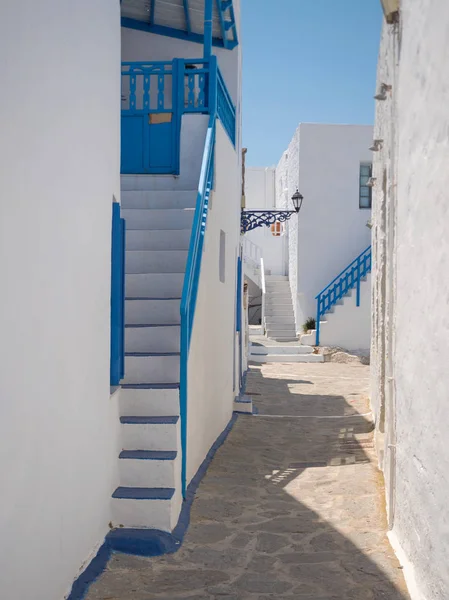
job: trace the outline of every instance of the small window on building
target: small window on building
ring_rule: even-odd
[[[220,230],[220,235],[219,258],[219,278],[220,282],[225,283],[225,264],[226,242],[226,235],[224,231]]]
[[[284,232],[284,224],[278,221],[277,221],[270,226],[271,232],[274,237],[280,237]]]
[[[370,209],[372,205],[372,188],[368,184],[369,180],[372,176],[372,164],[370,163],[360,164],[359,191],[359,208]]]

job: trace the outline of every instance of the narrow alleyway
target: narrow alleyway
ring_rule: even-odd
[[[286,598],[301,600],[408,600],[401,569],[387,541],[381,477],[376,467],[373,445],[371,417],[367,398],[369,367],[356,364],[281,364],[253,366],[248,376],[247,393],[252,395],[259,415],[239,417],[223,447],[219,450],[198,490],[191,514],[191,523],[181,551],[154,559],[115,554],[103,575],[91,587],[87,600],[259,600]]]

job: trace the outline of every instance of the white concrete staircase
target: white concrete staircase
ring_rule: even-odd
[[[176,525],[182,504],[181,483],[181,456],[179,410],[180,353],[180,302],[197,190],[166,189],[175,178],[160,176],[122,176],[122,215],[126,221],[125,362],[125,376],[120,393],[120,418],[122,433],[122,450],[119,456],[120,485],[113,494],[113,525],[117,527],[150,528],[171,531]]]
[[[289,281],[287,276],[266,275],[265,313],[264,324],[267,337],[277,341],[290,341],[297,340],[295,321],[290,286]]]

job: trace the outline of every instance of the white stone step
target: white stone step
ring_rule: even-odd
[[[180,299],[151,299],[146,298],[142,299],[126,299],[125,304],[125,325],[155,325],[157,324],[166,325],[180,324]]]
[[[140,273],[184,273],[188,253],[187,250],[164,250],[160,251],[150,250],[127,250],[125,254],[125,268],[127,274]]]
[[[194,208],[196,203],[197,195],[197,190],[158,190],[154,191],[148,190],[129,190],[121,192],[121,209],[175,209]]]
[[[267,283],[271,282],[288,281],[288,276],[274,275],[266,275],[266,279]]]
[[[154,416],[150,417],[140,416],[125,416],[120,417],[122,436],[122,443],[123,449],[131,449],[161,451],[178,451],[179,422],[179,417],[175,416]]]
[[[269,291],[289,291],[291,290],[289,282],[288,281],[286,282],[266,282],[266,290]]]
[[[282,299],[290,299],[291,301],[291,295],[290,291],[268,291],[267,289],[266,294],[266,299],[273,301],[276,301]]]
[[[181,298],[182,290],[184,279],[184,273],[152,273],[150,274],[129,274],[125,276],[125,294],[127,298]]]
[[[283,346],[279,345],[273,346],[260,346],[252,344],[250,347],[250,351],[251,355],[261,355],[284,354],[308,354],[313,353],[313,349],[311,346],[295,345],[289,345]]]
[[[295,323],[293,319],[289,319],[288,321],[280,322],[265,321],[265,326],[266,330],[274,331],[290,331],[296,333],[296,328]]]
[[[288,326],[295,327],[295,321],[292,313],[289,315],[275,315],[277,316],[271,315],[265,317],[265,322],[267,327],[271,328],[271,326],[282,325],[287,324]]]
[[[263,327],[260,325],[250,325],[249,327],[249,331],[250,335],[263,335]]]
[[[287,296],[285,296],[278,298],[274,298],[271,296],[266,296],[265,303],[266,304],[266,308],[283,307],[290,307],[292,311],[293,309],[291,295]]]
[[[233,409],[235,412],[248,414],[252,414],[253,410],[253,405],[251,396],[246,395],[242,395],[234,398],[234,405]]]
[[[166,488],[118,488],[114,493],[111,507],[113,527],[138,528],[152,528],[164,531],[171,532],[177,524],[182,504],[182,499],[180,489]]]
[[[124,383],[178,383],[180,379],[180,358],[179,353],[125,353],[125,374]]]
[[[191,229],[183,229],[179,230],[128,230],[126,234],[126,250],[188,250],[190,241]]]
[[[125,487],[174,488],[180,484],[181,465],[180,464],[180,454],[174,451],[122,450],[119,456],[119,477],[120,485]]]
[[[152,386],[148,384],[146,385],[140,385],[122,386],[119,398],[119,406],[120,416],[132,415],[140,417],[144,417],[149,415],[156,416],[172,415],[179,416],[179,387],[176,385],[163,384],[165,385]]]
[[[120,212],[126,223],[126,229],[129,230],[172,230],[187,229],[191,228],[194,214],[194,209],[124,209]]]
[[[125,327],[125,352],[179,352],[180,348],[180,325],[129,325]]]
[[[315,329],[310,331],[310,333],[300,335],[300,342],[302,345],[306,345],[315,346],[316,344],[316,331]],[[326,320],[322,320],[322,321],[320,321],[320,328],[328,322]]]
[[[250,361],[258,363],[275,363],[280,362],[284,363],[291,362],[305,363],[320,362],[324,362],[324,358],[322,355],[314,354],[271,354],[267,355],[250,355]]]
[[[274,305],[270,306],[266,306],[265,309],[265,314],[267,317],[270,316],[294,316],[293,309],[294,308],[284,305]]]
[[[316,344],[316,330],[312,330],[311,332],[306,334],[302,334],[300,337],[300,342],[302,345],[309,346],[307,345],[315,346]]]
[[[287,294],[291,296],[291,290],[289,286],[278,288],[280,287],[274,287],[266,286],[266,293],[267,295],[278,294]]]
[[[296,333],[295,328],[291,327],[292,328],[281,328],[275,327],[277,328],[266,328],[266,334],[268,338],[279,339],[296,339]]]

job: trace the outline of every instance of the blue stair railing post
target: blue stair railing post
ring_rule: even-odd
[[[184,279],[181,302],[180,385],[180,416],[182,463],[181,471],[182,493],[185,498],[187,486],[187,450],[188,402],[188,366],[190,346],[201,270],[202,254],[206,229],[210,194],[214,184],[214,170],[216,123],[218,117],[235,147],[235,109],[223,79],[219,72],[216,56],[211,55],[208,61],[180,59],[175,70],[178,75],[178,102],[182,102],[183,112],[209,113],[210,117],[205,143],[199,180],[196,204]],[[186,76],[191,87],[192,77],[198,76],[200,92],[197,100],[191,99],[189,94],[186,104],[184,97]],[[185,70],[187,65],[202,64],[205,66],[189,71]]]
[[[357,278],[356,297],[356,306],[359,307],[360,305],[360,286],[361,282],[360,271],[360,257],[361,256],[357,257]]]
[[[203,51],[204,59],[207,60],[211,57],[212,51],[213,22],[213,0],[205,0],[204,11],[204,46]]]
[[[212,177],[214,166],[213,162],[215,135],[215,115],[211,115],[207,133],[199,182],[197,198],[184,280],[181,303],[181,353],[180,376],[180,406],[182,461],[182,492],[184,497],[187,487],[187,433],[188,411],[188,361],[189,353],[201,268],[201,262]]]
[[[327,312],[344,296],[352,289],[356,286],[356,306],[359,307],[361,299],[361,281],[371,270],[371,246],[369,246],[353,261],[316,296],[317,306],[316,329],[316,338],[315,342],[318,347],[320,340],[320,318]]]
[[[209,59],[209,72],[208,91],[208,95],[209,111],[211,115],[217,113],[217,75],[218,69],[217,62],[217,58],[215,55],[211,55]]]
[[[320,327],[321,307],[321,296],[320,293],[317,297],[317,306],[316,325],[315,323],[316,329],[316,336],[315,345],[319,346],[320,336]]]

